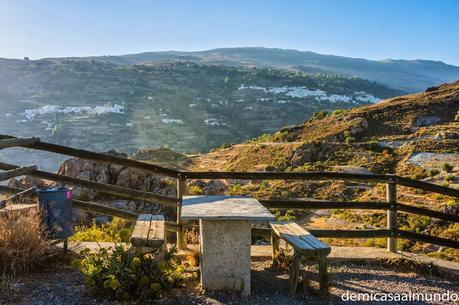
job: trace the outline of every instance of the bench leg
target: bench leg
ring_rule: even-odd
[[[279,242],[280,240],[278,236],[273,232],[271,234],[272,252],[272,258],[274,262],[277,258],[279,254]]]
[[[289,292],[292,296],[293,295],[297,292],[299,274],[301,262],[301,255],[295,251],[291,267],[290,266],[289,285]]]
[[[320,293],[323,295],[327,294],[329,290],[328,266],[327,257],[323,255],[319,256],[319,263],[318,261],[319,269],[319,281]]]

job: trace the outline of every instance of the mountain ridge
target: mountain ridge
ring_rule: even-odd
[[[408,93],[422,90],[428,87],[454,81],[459,79],[459,67],[439,61],[423,59],[406,60],[402,59],[393,59],[373,60],[335,55],[328,55],[307,51],[302,51],[291,49],[256,47],[241,47],[239,48],[219,48],[201,51],[169,51],[145,52],[134,54],[80,57],[46,58],[50,60],[97,60],[109,62],[120,65],[133,64],[143,64],[148,62],[167,61],[190,61],[203,64],[217,64],[233,66],[246,66],[271,67],[313,73],[338,74],[349,77],[357,77],[378,82],[391,87],[402,90]]]

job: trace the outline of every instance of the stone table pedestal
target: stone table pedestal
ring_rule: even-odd
[[[250,279],[251,275],[250,271],[251,247],[251,221],[237,220],[200,220],[201,283],[203,289],[214,290],[221,290],[240,291],[242,295],[250,295]]]
[[[183,222],[199,219],[200,231],[201,284],[203,289],[212,290],[223,290],[238,291],[245,296],[250,294],[251,231],[251,224],[274,220],[274,216],[254,198],[230,196],[187,196],[183,198],[182,217]]]

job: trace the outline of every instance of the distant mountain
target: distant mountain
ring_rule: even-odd
[[[0,59],[0,133],[22,136],[38,136],[49,141],[99,151],[115,148],[119,151],[131,153],[142,147],[159,147],[166,146],[182,152],[206,152],[223,144],[239,142],[277,129],[283,126],[300,123],[317,111],[349,108],[373,103],[381,99],[399,95],[400,91],[366,80],[339,76],[313,75],[283,70],[225,66],[177,62],[173,63],[154,63],[139,65],[118,65],[108,62],[80,60],[39,60],[33,61]]]
[[[223,48],[204,51],[188,52],[173,51],[165,52],[152,52],[115,56],[86,57],[87,60],[102,60],[119,65],[128,64],[137,64],[147,62],[180,61],[190,61],[203,64],[217,64],[233,66],[250,66],[283,68],[310,73],[316,73],[339,74],[350,77],[357,77],[381,83],[394,88],[408,92],[414,92],[422,90],[428,87],[454,81],[459,79],[459,67],[446,64],[440,61],[420,60],[388,60],[376,61],[359,58],[352,58],[340,56],[318,54],[314,52],[272,48],[247,47],[245,48]]]

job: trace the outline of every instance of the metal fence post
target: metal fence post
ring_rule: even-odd
[[[390,209],[387,210],[387,229],[391,230],[391,237],[387,238],[387,250],[391,252],[396,253],[397,249],[397,238],[396,240],[397,232],[397,197],[396,186],[397,186],[395,182],[392,181],[386,185],[386,199],[389,204],[390,202]]]
[[[178,179],[177,180],[177,196],[178,200],[177,211],[177,231],[176,235],[177,241],[177,249],[182,250],[186,249],[186,243],[184,231],[181,218],[181,214],[182,206],[183,196],[186,192],[186,179],[179,175]]]

